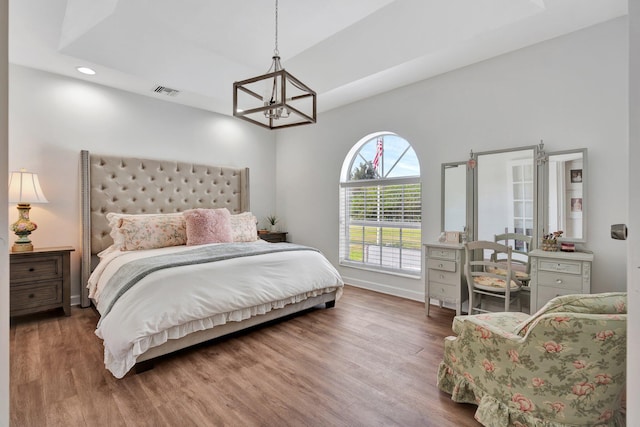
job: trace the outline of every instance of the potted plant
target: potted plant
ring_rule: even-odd
[[[279,220],[275,215],[270,215],[266,217],[267,222],[269,225],[270,231],[275,232],[279,231],[278,230],[276,223],[277,224]]]
[[[559,247],[558,246],[558,240],[562,235],[564,231],[557,231],[552,233],[544,235],[542,241],[541,249],[545,251],[558,251]]]

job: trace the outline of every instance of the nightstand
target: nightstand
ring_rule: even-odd
[[[37,248],[32,251],[10,253],[10,316],[15,316],[39,312],[60,307],[64,310],[65,315],[70,316],[70,253],[75,249],[71,247],[66,246],[62,247]]]
[[[259,234],[259,238],[266,241],[274,243],[281,242],[287,242],[286,238],[287,232],[267,232],[269,233],[265,233]]]
[[[429,243],[424,245],[425,249],[426,263],[425,288],[425,307],[426,315],[429,316],[430,302],[431,297],[440,301],[439,305],[442,307],[442,301],[455,304],[456,311],[456,315],[462,315],[462,303],[468,300],[468,289],[464,273],[465,257],[464,245],[459,244],[437,243]]]

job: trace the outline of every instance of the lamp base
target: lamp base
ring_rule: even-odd
[[[24,252],[33,251],[34,248],[32,243],[18,243],[16,242],[12,247],[12,252]]]

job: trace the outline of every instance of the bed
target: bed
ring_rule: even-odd
[[[82,252],[82,307],[94,306],[101,316],[95,331],[105,345],[105,366],[119,379],[135,366],[149,369],[155,358],[222,336],[303,311],[321,304],[331,309],[342,292],[343,282],[336,270],[320,252],[312,248],[288,243],[269,243],[256,238],[255,219],[249,208],[249,169],[200,165],[182,162],[97,155],[81,151],[83,245]]]

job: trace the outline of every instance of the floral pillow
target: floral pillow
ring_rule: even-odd
[[[233,240],[235,242],[253,242],[257,240],[257,218],[250,212],[246,212],[241,214],[231,215],[231,225]]]
[[[107,218],[111,227],[111,232],[110,234],[114,241],[114,247],[120,250],[136,250],[149,249],[181,245],[185,245],[187,241],[186,228],[185,220],[182,213],[160,214],[147,214],[131,215],[127,214],[107,213]]]
[[[184,212],[186,223],[187,245],[199,245],[211,243],[228,243],[233,242],[231,223],[231,215],[227,208],[213,209],[200,209],[189,210]]]

